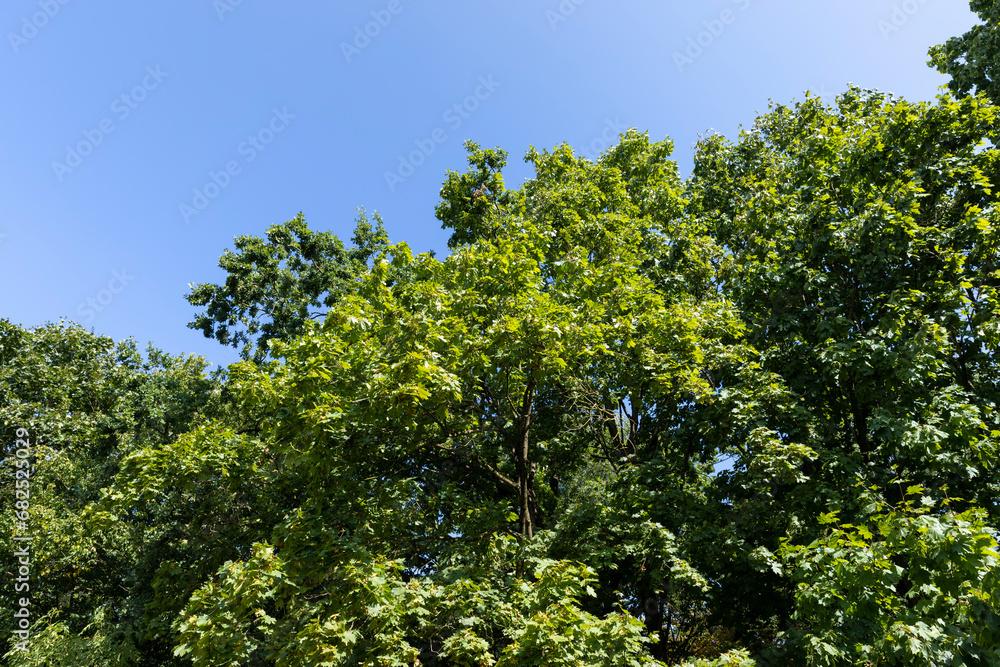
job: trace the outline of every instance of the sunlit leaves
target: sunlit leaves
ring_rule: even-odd
[[[894,508],[883,505],[860,525],[843,524],[833,513],[820,516],[820,522],[828,527],[823,537],[808,545],[783,544],[782,551],[794,568],[792,575],[797,584],[796,629],[791,633],[804,648],[810,665],[884,664],[888,663],[922,665],[969,664],[991,665],[1000,663],[1000,598],[997,587],[1000,570],[996,539],[979,509],[956,513],[948,509],[940,512],[925,495],[926,503],[909,500]],[[924,492],[921,486],[909,487],[907,496]]]

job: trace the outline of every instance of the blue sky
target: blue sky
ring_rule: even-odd
[[[548,149],[564,142],[591,156],[623,127],[635,126],[657,140],[670,137],[685,177],[698,136],[712,129],[731,137],[773,101],[789,103],[810,89],[831,101],[849,82],[921,100],[932,100],[946,79],[925,65],[927,48],[967,30],[977,20],[963,0],[844,0],[834,3],[746,0],[674,3],[639,0],[525,0],[487,1],[369,0],[354,2],[223,0],[118,3],[75,0],[7,0],[0,11],[0,87],[7,91],[0,104],[0,316],[29,327],[66,317],[116,339],[131,337],[173,353],[201,353],[214,364],[230,364],[238,355],[185,326],[197,311],[183,299],[190,283],[222,281],[218,258],[236,235],[255,234],[304,212],[309,225],[349,238],[357,206],[382,213],[392,241],[407,241],[414,250],[446,252],[446,233],[432,214],[445,171],[466,169],[464,140],[505,148],[512,158],[504,176],[512,187],[531,174],[521,159],[529,146]]]

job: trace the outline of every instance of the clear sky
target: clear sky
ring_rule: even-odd
[[[189,283],[222,281],[218,258],[236,235],[255,234],[304,212],[309,225],[349,238],[357,206],[382,213],[391,239],[445,255],[447,233],[432,214],[446,170],[465,171],[465,139],[509,151],[508,186],[530,176],[522,158],[528,147],[551,148],[565,141],[588,156],[600,151],[606,138],[629,126],[675,141],[675,155],[686,177],[697,136],[711,129],[732,137],[772,100],[789,104],[809,89],[831,101],[849,83],[931,101],[946,79],[925,65],[927,48],[966,31],[977,20],[964,0],[842,0],[835,2],[720,0],[681,3],[644,0],[368,0],[353,2],[234,0],[180,0],[128,3],[75,0],[6,0],[0,10],[0,147],[0,316],[29,327],[66,317],[116,339],[133,337],[144,347],[148,341],[171,353],[201,353],[214,364],[235,362],[237,354],[185,326],[197,311],[183,299]]]

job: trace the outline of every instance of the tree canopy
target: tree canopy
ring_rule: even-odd
[[[355,246],[349,248],[333,233],[310,230],[301,213],[286,223],[269,227],[264,238],[246,235],[235,238],[236,252],[225,250],[218,265],[228,274],[222,285],[207,283],[189,285],[191,290],[185,297],[192,306],[208,306],[188,326],[239,350],[242,358],[261,362],[269,356],[268,342],[272,340],[285,340],[300,334],[307,319],[320,316],[342,296],[351,291],[353,280],[367,268],[367,262],[388,244],[381,217],[375,212],[373,226],[362,208],[358,216],[352,240]]]
[[[929,64],[942,73],[951,77],[948,86],[954,94],[961,96],[976,93],[985,95],[996,104],[1000,104],[1000,80],[997,69],[1000,65],[1000,5],[994,0],[970,0],[970,7],[983,22],[974,26],[965,34],[951,38],[944,44],[931,47]]]
[[[208,308],[189,325],[240,351],[244,361],[208,374],[204,360],[113,342],[67,322],[26,329],[0,320],[0,428],[5,442],[3,499],[13,506],[16,429],[30,431],[34,449],[31,504],[35,535],[32,650],[17,651],[12,641],[14,594],[2,596],[6,665],[49,665],[513,667],[517,666],[1000,665],[1000,487],[997,482],[1000,319],[1000,168],[989,69],[951,70],[983,57],[994,4],[972,2],[986,26],[931,53],[953,76],[953,92],[920,103],[850,86],[831,105],[809,95],[792,105],[774,104],[734,139],[709,134],[696,145],[692,175],[681,179],[671,144],[631,128],[596,160],[579,157],[568,144],[525,153],[535,175],[515,189],[504,184],[508,153],[467,142],[468,171],[446,173],[436,216],[451,235],[444,259],[390,242],[376,213],[373,225],[361,210],[350,249],[332,233],[311,230],[301,215],[259,237],[240,236],[221,259],[225,283],[192,286],[188,301]],[[16,560],[8,539],[3,561],[12,579]]]

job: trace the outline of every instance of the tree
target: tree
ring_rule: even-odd
[[[144,558],[122,525],[96,524],[89,509],[118,476],[125,456],[137,450],[162,447],[220,409],[219,383],[205,375],[206,360],[196,357],[174,357],[150,347],[144,360],[133,341],[117,343],[66,322],[25,329],[2,319],[0,326],[0,429],[5,448],[0,466],[11,483],[2,485],[0,496],[7,507],[14,507],[14,445],[16,429],[26,429],[31,447],[30,506],[31,566],[30,597],[33,640],[30,653],[11,650],[15,591],[8,586],[2,595],[4,652],[10,665],[125,665],[137,660],[155,660],[159,650],[143,637],[144,603],[151,597],[138,566]],[[14,515],[7,511],[0,522],[5,536],[2,561],[9,581],[15,580],[15,535]]]
[[[503,212],[510,212],[516,192],[511,192],[505,188],[501,172],[507,162],[508,153],[500,149],[482,149],[475,142],[467,141],[465,147],[469,154],[467,159],[471,169],[464,174],[449,170],[440,193],[442,201],[436,206],[435,213],[444,228],[453,230],[448,242],[449,248],[455,248],[483,237],[493,237],[502,227]]]
[[[783,545],[783,552],[794,568],[792,575],[798,583],[794,637],[804,650],[809,665],[897,664],[910,665],[1000,665],[1000,555],[995,538],[981,510],[939,511],[918,485],[907,489],[908,500],[891,509],[875,495],[871,514],[859,526],[840,522],[835,511],[820,516],[820,522],[829,526],[825,535],[809,545]]]
[[[350,291],[359,274],[366,270],[368,262],[388,244],[381,217],[375,212],[373,226],[361,208],[352,239],[355,247],[348,249],[333,233],[311,231],[302,214],[284,224],[269,227],[264,238],[242,235],[235,240],[236,252],[225,250],[218,265],[228,273],[223,285],[207,283],[192,286],[185,298],[194,306],[208,306],[188,326],[239,350],[242,358],[262,361],[269,356],[268,341],[290,339],[301,333],[305,320],[319,316],[328,308]]]
[[[755,510],[767,518],[768,531],[750,530],[743,534],[771,554],[782,536],[801,546],[821,537],[817,517],[834,511],[852,526],[878,522],[871,499],[855,490],[877,487],[880,507],[892,507],[904,501],[903,486],[920,486],[935,508],[949,502],[959,514],[982,508],[994,526],[998,519],[996,473],[998,374],[998,264],[997,153],[986,143],[996,125],[997,109],[981,99],[941,97],[937,104],[913,104],[879,93],[850,88],[831,109],[812,97],[792,107],[776,105],[734,144],[713,136],[700,144],[692,184],[702,211],[733,258],[723,273],[724,287],[748,322],[748,340],[760,351],[762,367],[780,377],[796,400],[790,405],[765,415],[774,437],[740,446],[734,470],[726,474],[729,498],[737,511]],[[789,473],[782,478],[761,478],[761,456],[771,450]],[[916,583],[903,565],[918,554],[899,552],[902,591]],[[829,615],[808,630],[811,638],[838,631]],[[909,603],[934,596],[924,590]],[[895,548],[917,549],[916,541]],[[945,522],[943,509],[934,518]]]
[[[650,664],[645,647],[664,629],[671,597],[698,595],[706,582],[682,557],[683,546],[657,518],[669,512],[646,499],[633,470],[646,460],[693,490],[705,482],[714,454],[677,439],[670,424],[690,402],[708,402],[713,389],[702,376],[707,358],[726,357],[726,338],[738,337],[739,323],[729,305],[696,276],[710,264],[694,252],[712,248],[690,225],[675,223],[658,207],[643,208],[653,194],[666,201],[680,190],[668,147],[633,132],[599,164],[578,159],[564,146],[551,153],[528,152],[538,176],[510,201],[525,202],[523,210],[486,211],[483,230],[442,261],[394,245],[330,312],[323,324],[307,323],[303,337],[274,347],[284,362],[261,368],[242,364],[233,374],[242,402],[269,416],[261,429],[268,447],[303,470],[303,504],[250,557],[235,561],[194,594],[177,627],[183,640],[177,651],[210,665],[230,661],[407,660],[438,658],[453,664]],[[609,483],[601,492],[612,511],[596,520],[582,480],[595,465],[607,466]],[[684,242],[685,258],[649,263],[644,246]],[[234,590],[255,591],[236,602]],[[665,230],[652,226],[659,214]]]
[[[948,84],[949,89],[957,96],[979,93],[984,94],[996,104],[1000,104],[1000,80],[997,69],[1000,65],[1000,5],[993,0],[970,0],[971,9],[978,14],[982,22],[960,36],[950,38],[945,44],[932,47],[929,52],[930,59],[928,63],[940,72],[952,77]]]

